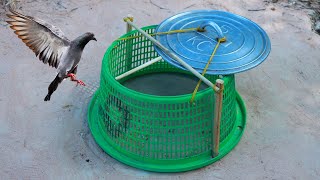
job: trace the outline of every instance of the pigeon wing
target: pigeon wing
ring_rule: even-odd
[[[64,36],[63,32],[58,28],[45,22],[45,21],[28,16],[26,16],[13,10],[10,10],[12,14],[7,15],[11,20],[7,22],[11,25],[10,28],[14,30],[14,31],[18,36],[35,54],[44,64],[48,64],[53,67],[57,68],[60,62],[59,62],[61,57],[65,52],[70,44],[70,40]]]

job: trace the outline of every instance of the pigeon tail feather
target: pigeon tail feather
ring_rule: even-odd
[[[60,83],[61,83],[64,78],[59,77],[59,75],[57,75],[53,81],[51,83],[48,88],[48,93],[45,98],[44,101],[50,101],[50,99],[52,94],[57,88],[59,84]]]

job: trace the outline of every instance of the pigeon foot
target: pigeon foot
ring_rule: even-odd
[[[77,86],[80,85],[85,86],[85,83],[83,81],[76,79],[76,78],[75,74],[71,73],[70,72],[67,76],[71,78],[71,81],[76,81],[77,82]]]
[[[80,85],[85,86],[86,86],[84,82],[80,80],[76,80],[77,82],[77,87],[80,83]]]

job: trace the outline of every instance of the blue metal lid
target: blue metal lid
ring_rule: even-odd
[[[195,69],[201,73],[208,61],[217,43],[217,38],[226,37],[226,42],[221,43],[207,71],[207,74],[214,74],[218,75],[233,74],[251,69],[264,61],[270,53],[271,48],[270,41],[265,31],[255,23],[250,20],[238,15],[227,12],[212,10],[198,10],[181,13],[173,16],[165,20],[157,27],[156,32],[164,32],[174,30],[200,27],[205,29],[205,32],[192,31],[190,32],[161,35],[157,35],[156,38],[160,43],[170,50]],[[173,65],[180,68],[186,69],[182,66],[156,46],[155,47],[156,51],[162,56],[164,60]]]

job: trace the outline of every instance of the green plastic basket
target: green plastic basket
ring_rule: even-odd
[[[102,65],[100,81],[100,86],[91,101],[88,111],[89,126],[95,140],[103,150],[116,159],[128,165],[147,170],[161,172],[178,172],[196,169],[217,161],[231,151],[240,140],[245,126],[246,114],[244,103],[235,88],[235,80],[234,75],[224,76],[225,87],[223,95],[223,104],[220,134],[220,143],[219,156],[211,158],[212,138],[212,130],[214,114],[214,103],[215,99],[214,92],[210,87],[198,92],[194,104],[189,103],[192,94],[172,96],[159,96],[141,93],[128,88],[121,84],[127,80],[152,73],[182,73],[189,76],[190,73],[172,66],[162,60],[116,82],[115,77],[124,73],[158,56],[151,42],[142,36],[137,38],[113,42],[105,54]],[[142,29],[152,34],[157,26],[149,26]],[[121,37],[126,37],[140,35],[137,31],[132,31]],[[205,76],[214,83],[218,76],[210,75]]]

